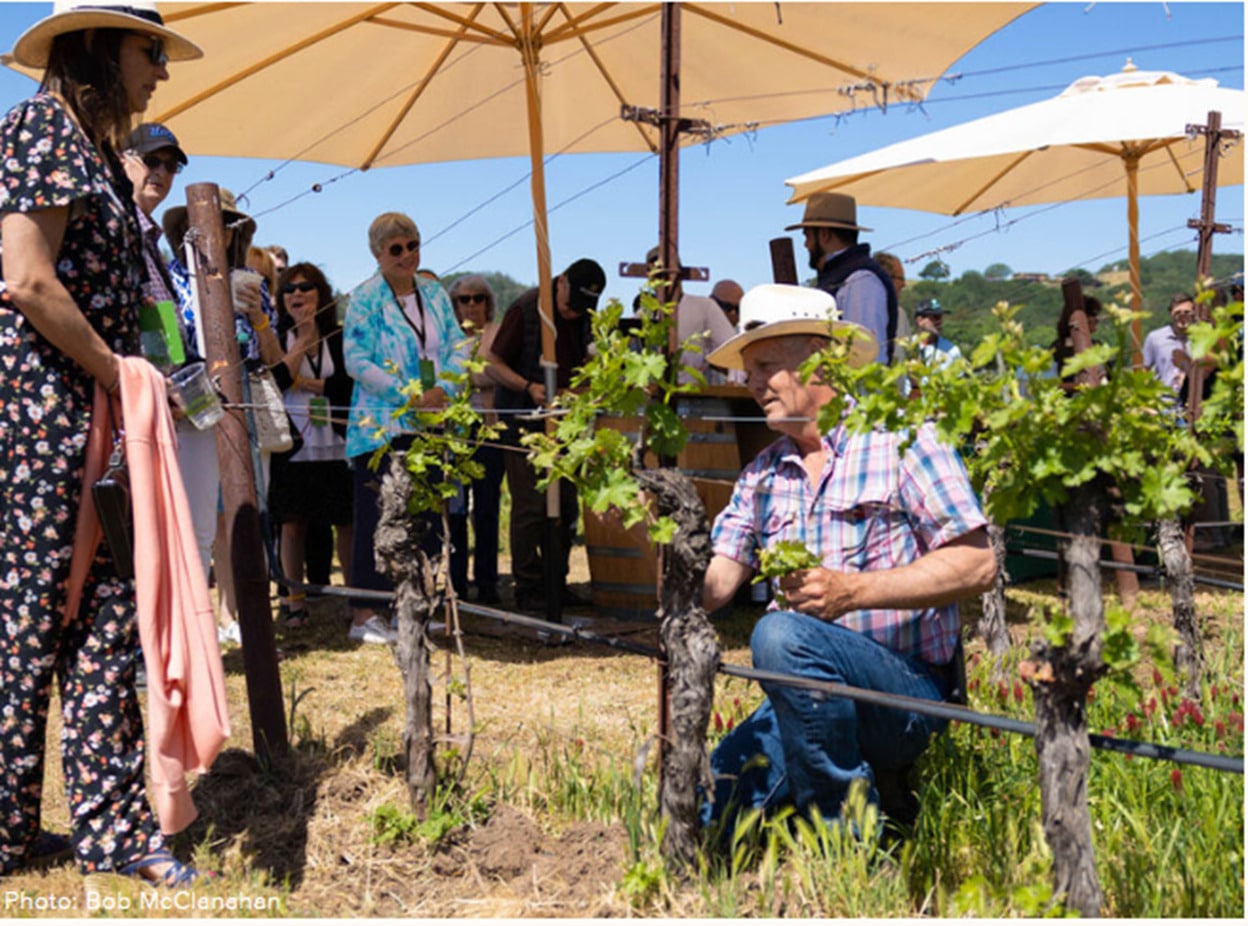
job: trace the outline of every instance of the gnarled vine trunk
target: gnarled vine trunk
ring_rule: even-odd
[[[1003,675],[1003,661],[1010,648],[1011,643],[1006,620],[1006,608],[1005,589],[1009,579],[1006,564],[1007,552],[1004,527],[991,522],[988,527],[988,535],[997,565],[996,576],[993,587],[981,595],[981,617],[978,628],[979,633],[986,645],[994,664],[994,673]]]
[[[429,650],[426,641],[428,623],[437,606],[434,568],[420,546],[422,524],[407,511],[411,494],[411,477],[404,464],[403,453],[393,453],[390,472],[383,475],[379,496],[380,516],[374,543],[378,568],[392,579],[395,585],[394,607],[398,622],[396,658],[403,680],[407,713],[402,739],[408,790],[413,812],[424,819],[437,781],[432,724],[432,694]]]
[[[712,709],[714,676],[720,659],[717,636],[702,605],[703,581],[712,555],[705,507],[688,478],[675,470],[663,469],[637,472],[639,484],[654,497],[657,513],[672,517],[678,525],[673,541],[665,550],[660,614],[660,635],[668,666],[671,739],[664,754],[660,809],[667,821],[661,848],[670,866],[679,871],[688,871],[695,859],[698,842],[699,784],[709,794],[712,786],[706,742],[706,733]]]
[[[1162,562],[1171,596],[1174,625],[1179,637],[1174,654],[1175,665],[1184,678],[1185,694],[1194,699],[1199,699],[1204,659],[1201,630],[1194,600],[1194,582],[1191,556],[1187,550],[1183,528],[1178,519],[1164,519],[1158,522],[1158,541]]]
[[[1097,877],[1087,792],[1090,752],[1086,716],[1087,692],[1103,671],[1101,648],[1105,626],[1099,562],[1101,529],[1106,522],[1108,497],[1104,486],[1095,482],[1072,489],[1065,509],[1069,538],[1065,551],[1072,630],[1060,647],[1039,639],[1031,647],[1037,668],[1030,681],[1034,693],[1036,735],[1044,833],[1054,860],[1054,899],[1085,916],[1099,916],[1102,894]]]

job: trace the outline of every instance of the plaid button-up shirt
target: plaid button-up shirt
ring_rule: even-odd
[[[925,425],[904,454],[899,453],[902,435],[879,431],[851,435],[842,424],[822,439],[828,457],[817,485],[812,485],[796,443],[786,435],[771,445],[740,473],[730,502],[716,520],[712,534],[713,552],[757,570],[758,552],[784,540],[800,541],[821,557],[824,568],[844,572],[878,571],[903,566],[987,523],[960,457],[954,449],[938,441],[933,426]],[[918,656],[930,664],[943,665],[952,659],[960,628],[957,604],[918,610],[861,610],[842,615],[835,623],[863,633],[895,652]]]

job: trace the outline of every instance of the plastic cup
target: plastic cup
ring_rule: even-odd
[[[193,362],[175,372],[169,377],[175,388],[175,398],[185,415],[198,430],[208,430],[224,417],[224,411],[208,376],[204,362]]]
[[[260,284],[264,276],[258,271],[248,268],[237,268],[230,271],[231,290],[233,303],[235,311],[242,313],[246,311],[245,305],[241,297],[241,292],[254,285],[258,294]]]

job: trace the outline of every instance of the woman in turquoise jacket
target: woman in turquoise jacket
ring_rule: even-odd
[[[410,381],[420,380],[423,390],[413,405],[430,410],[444,405],[450,385],[440,379],[440,374],[462,372],[466,340],[442,285],[419,277],[420,237],[416,224],[404,214],[391,212],[378,216],[369,228],[369,244],[380,271],[351,292],[344,328],[344,361],[355,384],[349,418],[346,451],[353,469],[355,533],[350,584],[357,588],[391,591],[391,582],[374,568],[373,537],[377,525],[379,476],[388,470],[390,452],[407,450],[416,422],[411,413],[395,418],[394,413],[410,405],[402,390]],[[368,599],[351,599],[353,620],[348,639],[359,642],[393,643],[394,632]],[[368,464],[374,451],[388,443],[390,448],[374,471]],[[425,532],[433,539],[434,553],[441,544],[433,529]]]

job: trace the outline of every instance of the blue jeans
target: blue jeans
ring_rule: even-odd
[[[873,769],[898,769],[913,763],[925,749],[932,735],[944,729],[946,721],[908,711],[881,707],[807,690],[762,682],[768,700],[722,740],[711,756],[715,801],[702,804],[703,825],[722,818],[730,834],[734,815],[741,809],[759,807],[768,810],[790,803],[801,813],[814,804],[826,820],[837,819],[852,780],[865,777],[870,787],[870,801],[878,803]],[[795,611],[767,612],[756,625],[750,643],[756,669],[830,681],[866,689],[938,701],[946,698],[945,682],[920,659],[896,654],[863,634]]]

